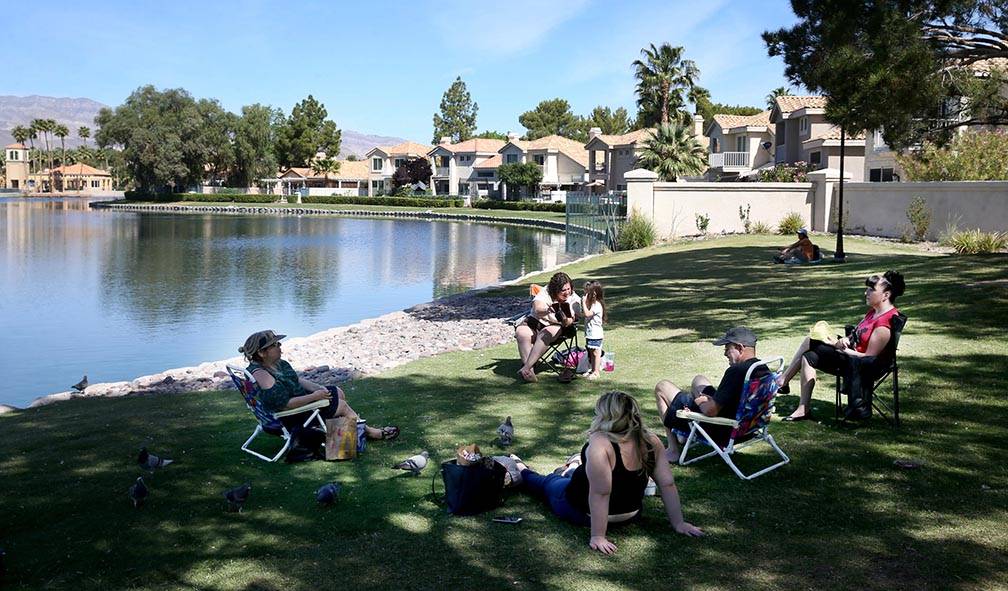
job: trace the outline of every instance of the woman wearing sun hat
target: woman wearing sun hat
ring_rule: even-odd
[[[270,329],[251,334],[239,350],[249,362],[247,369],[254,377],[260,389],[259,399],[265,410],[272,413],[294,409],[321,400],[330,400],[332,404],[321,409],[320,414],[323,419],[346,416],[356,420],[357,414],[347,403],[343,390],[336,386],[323,386],[299,376],[290,364],[281,358],[281,341],[287,335],[279,335]],[[380,429],[367,426],[365,432],[369,439],[395,439],[399,434],[399,427],[389,426]],[[281,422],[289,429],[299,428],[308,417],[303,413],[280,418]]]

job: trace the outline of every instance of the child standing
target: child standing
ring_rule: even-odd
[[[600,374],[603,336],[603,323],[607,320],[604,298],[603,286],[599,281],[589,280],[584,284],[584,298],[582,307],[585,320],[586,346],[591,363],[591,370],[586,377],[593,380],[598,378]]]

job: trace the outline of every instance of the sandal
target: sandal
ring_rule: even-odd
[[[380,440],[394,440],[398,438],[400,434],[400,429],[396,426],[388,426],[380,428],[381,434]]]

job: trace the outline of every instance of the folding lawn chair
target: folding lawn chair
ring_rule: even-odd
[[[231,378],[242,395],[247,406],[257,420],[257,425],[252,434],[241,447],[242,450],[268,462],[275,462],[285,453],[291,444],[291,434],[279,419],[285,417],[311,411],[310,415],[301,426],[306,427],[314,421],[318,422],[325,431],[325,424],[320,415],[320,409],[326,407],[330,404],[330,400],[321,400],[294,409],[271,413],[267,412],[262,406],[257,397],[259,392],[258,384],[250,372],[243,368],[227,365],[226,368]],[[284,440],[283,447],[272,457],[261,454],[249,448],[250,443],[263,432],[280,437]]]
[[[743,393],[734,420],[722,417],[711,417],[684,409],[678,411],[676,416],[689,421],[691,427],[680,457],[680,464],[685,465],[718,454],[741,479],[750,480],[790,462],[787,455],[782,451],[768,432],[770,418],[774,410],[773,401],[778,389],[777,380],[783,367],[783,357],[777,357],[770,360],[753,364],[747,371]],[[747,476],[731,460],[735,451],[761,441],[767,442],[782,460]],[[702,424],[732,426],[731,437],[723,448],[708,432]],[[714,449],[705,454],[686,460],[690,447],[704,443]],[[771,371],[761,378],[751,378],[754,369],[761,366],[769,367],[773,362],[778,364],[778,371]]]
[[[872,404],[873,409],[897,430],[900,426],[899,409],[900,411],[897,354],[898,345],[908,317],[904,314],[900,313],[891,319],[891,338],[880,356],[890,360],[881,375],[871,380]],[[892,375],[892,407],[874,394],[890,375]],[[839,374],[836,378],[836,418],[843,416],[844,407],[841,400],[841,395],[845,385]]]
[[[559,374],[566,368],[565,364],[567,353],[579,347],[577,328],[577,322],[562,330],[557,340],[550,344],[540,360],[550,371]],[[529,313],[523,312],[506,320],[509,324],[516,326],[524,321]],[[531,284],[529,290],[530,302],[544,287],[535,284]],[[567,310],[572,315],[573,309]]]

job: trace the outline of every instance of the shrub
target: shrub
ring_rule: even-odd
[[[751,222],[750,217],[751,205],[746,203],[745,209],[740,204],[739,209],[739,218],[743,225],[745,233],[750,233],[751,229]]]
[[[804,226],[804,221],[800,214],[796,212],[790,212],[778,223],[778,233],[784,235],[795,234]]]
[[[543,211],[560,212],[562,213],[566,211],[566,205],[562,203],[551,203],[527,201],[508,201],[488,199],[482,199],[473,202],[473,207],[481,209],[496,209],[518,211]]]
[[[1004,180],[1008,179],[1008,133],[1001,131],[973,131],[955,135],[947,146],[942,147],[930,142],[924,142],[919,150],[897,155],[897,159],[910,181],[965,181]]]
[[[707,234],[708,229],[710,221],[710,216],[705,214],[697,213],[695,216],[695,220],[696,226],[698,230],[701,234]]]
[[[1008,247],[1008,233],[996,232],[986,232],[977,229],[973,230],[957,231],[943,238],[943,243],[951,247],[959,254],[981,254],[998,252]]]
[[[917,195],[910,203],[906,211],[906,215],[911,225],[913,236],[916,241],[922,241],[926,238],[933,216],[933,212],[927,205],[925,200],[921,197]]]
[[[761,221],[753,222],[752,229],[752,233],[759,234],[773,234],[773,228],[767,224]]]
[[[617,249],[621,251],[626,250],[632,250],[647,247],[653,245],[657,239],[657,233],[652,221],[644,216],[635,208],[631,212],[626,221],[620,229],[617,241]]]
[[[146,194],[130,191],[125,193],[125,199],[129,201],[147,201],[161,203],[191,202],[222,203],[226,202],[241,203],[272,203],[277,201],[280,196],[276,195],[248,194],[226,194],[177,193],[155,194]]]
[[[756,180],[759,182],[808,182],[809,165],[805,162],[796,162],[792,164],[780,164],[771,169],[762,171],[758,175]]]
[[[365,205],[397,206],[439,208],[456,207],[462,207],[464,203],[463,199],[450,197],[405,197],[383,196],[374,197],[360,196],[345,196],[333,195],[331,196],[311,196],[301,199],[306,203]]]

